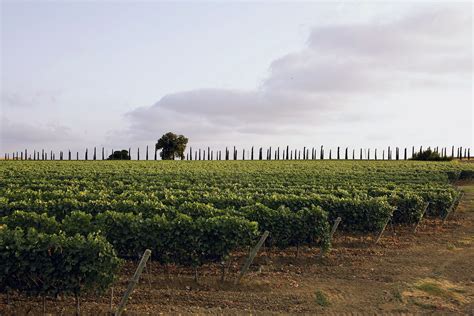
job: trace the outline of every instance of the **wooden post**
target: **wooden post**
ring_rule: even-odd
[[[463,196],[463,191],[462,193],[458,195],[458,196],[453,202],[451,206],[449,207],[447,212],[444,218],[443,219],[442,223],[443,225],[446,221],[448,217],[451,213],[454,213],[456,206],[457,208],[457,203],[460,201]]]
[[[238,277],[235,281],[235,284],[239,284],[242,278],[247,271],[254,259],[258,251],[261,247],[267,238],[270,232],[266,231],[265,231],[258,242],[255,246],[251,251],[248,258],[245,263]]]
[[[75,294],[76,308],[76,315],[79,316],[80,314],[80,296],[79,294]]]
[[[109,307],[110,313],[112,316],[113,312],[113,304],[114,292],[114,288],[112,285],[111,289],[111,293]]]
[[[378,236],[375,242],[376,245],[380,240],[386,228],[386,227],[391,220],[392,220],[393,213],[393,211],[387,219],[386,222],[383,227]],[[394,210],[395,212],[395,209]]]
[[[429,206],[430,202],[427,202],[424,207],[424,209],[420,217],[415,225],[414,230],[413,228],[413,233],[416,233],[416,231],[424,216]]]
[[[136,270],[128,286],[126,291],[123,296],[119,305],[115,313],[115,316],[121,316],[125,308],[125,306],[130,296],[137,284],[145,266],[152,252],[148,249],[146,249]]]
[[[454,205],[453,208],[452,212],[454,213],[456,211],[457,207],[459,204],[459,203],[463,197],[464,196],[464,192],[462,191],[461,191],[459,196],[458,197],[456,201],[456,204],[455,205],[453,204]]]

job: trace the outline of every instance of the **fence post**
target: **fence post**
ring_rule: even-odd
[[[130,296],[137,284],[145,266],[152,252],[148,249],[146,249],[136,270],[128,286],[126,291],[123,296],[119,305],[115,313],[115,316],[121,316],[125,308],[125,306]]]
[[[386,228],[386,227],[391,220],[392,220],[393,212],[397,209],[395,208],[390,215],[386,221],[375,242],[376,245],[380,240]]]
[[[427,202],[424,207],[424,209],[420,217],[415,225],[414,230],[413,228],[413,233],[416,233],[416,231],[424,216],[428,208],[430,203],[428,202]]]
[[[261,247],[267,238],[270,232],[266,231],[265,231],[258,242],[255,246],[251,251],[238,277],[235,281],[235,284],[239,284],[242,278],[247,271],[254,259],[258,251]]]

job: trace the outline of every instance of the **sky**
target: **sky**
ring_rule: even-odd
[[[193,148],[255,147],[267,146],[371,148],[425,146],[473,146],[473,5],[469,2],[404,2],[396,1],[266,2],[52,1],[1,1],[0,82],[0,153],[34,149],[83,151],[94,147],[121,148],[153,147],[159,137],[169,131],[185,135]]]

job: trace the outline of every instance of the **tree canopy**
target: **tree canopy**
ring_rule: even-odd
[[[430,150],[432,149],[430,148],[428,148],[428,149],[422,152],[416,153],[414,155],[411,159],[412,160],[432,161],[448,161],[452,159],[450,157],[446,157],[440,156],[438,152]]]
[[[131,158],[127,150],[122,150],[120,151],[115,151],[106,159],[109,160],[130,160]]]
[[[186,146],[188,142],[188,138],[182,135],[177,135],[171,132],[168,132],[161,137],[156,144],[155,149],[156,150],[162,149],[160,155],[163,160],[173,160],[176,158],[184,159],[184,153]]]

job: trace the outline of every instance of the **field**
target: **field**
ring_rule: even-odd
[[[46,309],[55,312],[74,311],[74,297],[82,302],[82,310],[94,314],[109,311],[110,287],[115,289],[114,306],[119,301],[143,251],[150,248],[153,256],[128,307],[129,313],[186,312],[236,313],[249,312],[325,312],[380,311],[405,312],[432,311],[468,313],[472,311],[473,285],[472,273],[473,247],[473,190],[474,164],[456,162],[372,161],[340,161],[2,161],[0,165],[0,295],[0,313],[37,312],[41,310],[44,296]],[[251,248],[265,231],[269,231],[269,236],[247,275],[239,286],[232,283]],[[338,216],[341,222],[333,240],[329,231]],[[386,230],[378,245],[374,240],[385,226]]]

